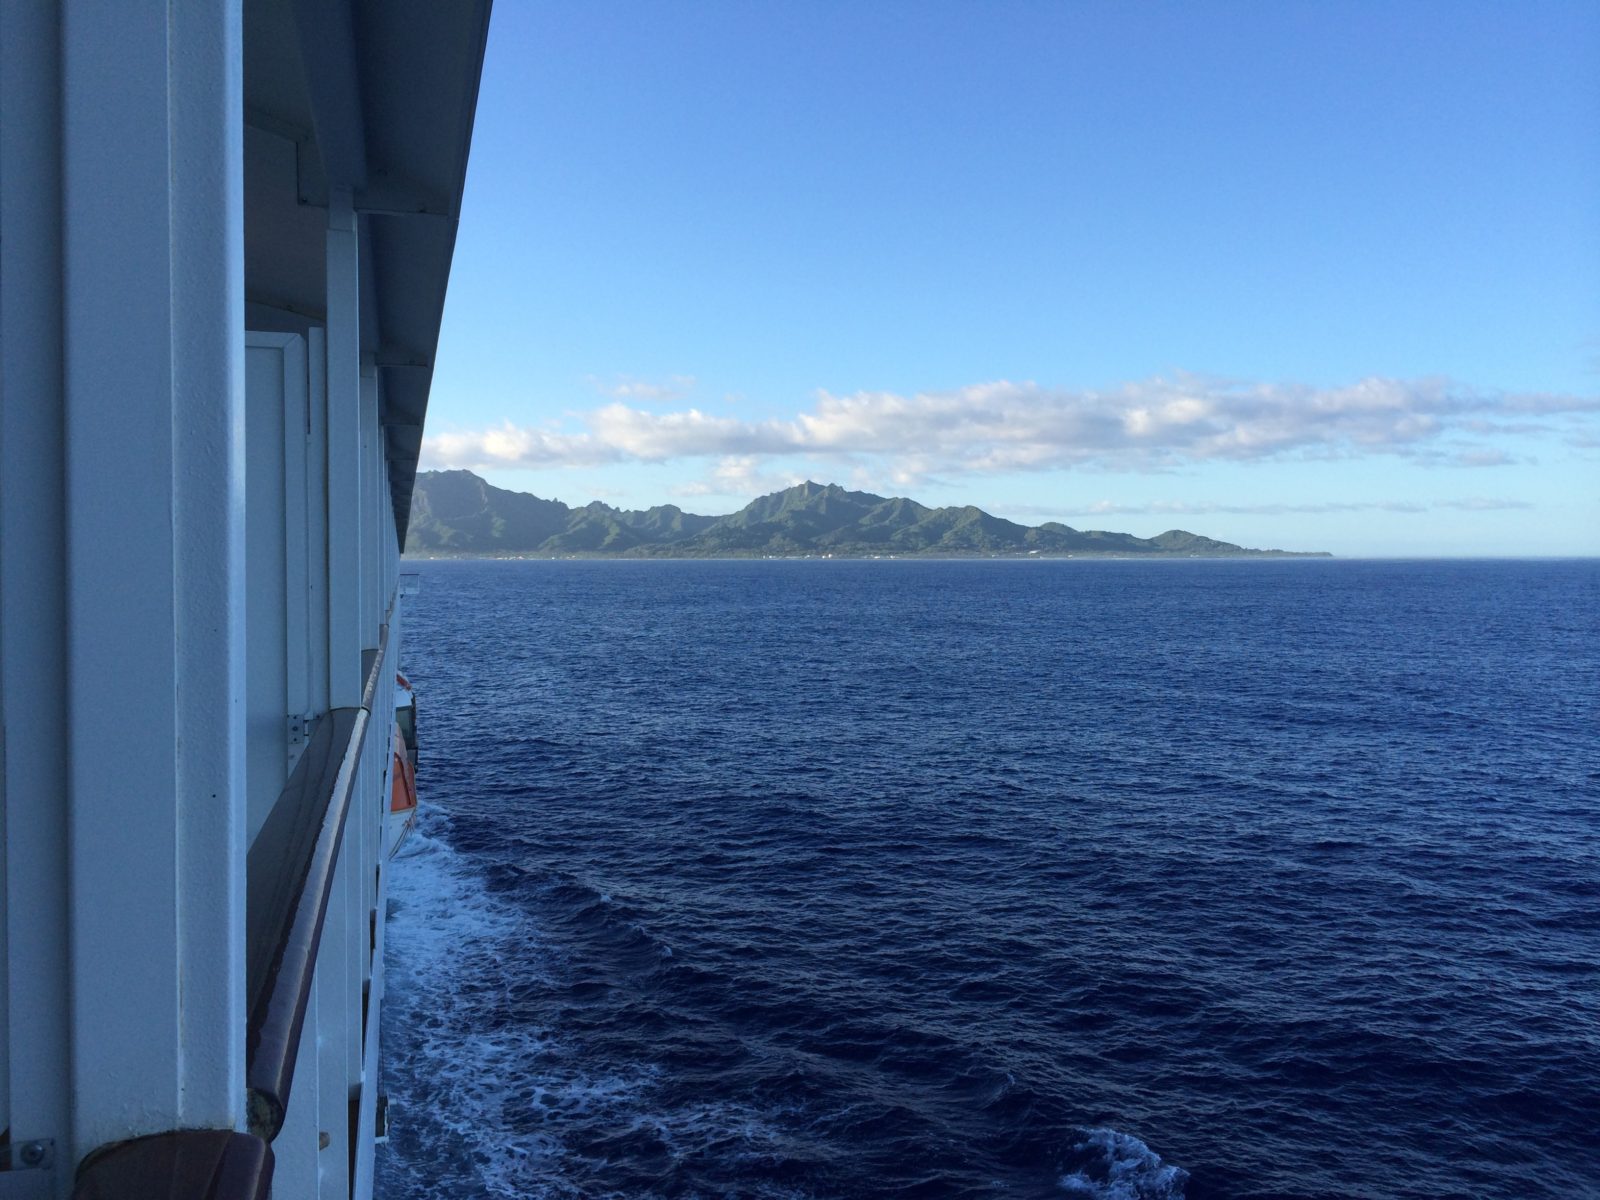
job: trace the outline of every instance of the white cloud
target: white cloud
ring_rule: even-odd
[[[620,457],[652,462],[713,455],[770,452],[771,439],[761,428],[735,418],[714,416],[693,408],[680,412],[652,413],[615,402],[589,414],[586,419],[597,441],[616,450]]]
[[[764,472],[760,469],[760,456],[728,456],[718,461],[707,477],[673,489],[673,494],[688,497],[709,495],[724,496],[755,496],[782,490],[804,481],[800,475],[791,473]]]
[[[1450,461],[1452,465],[1467,467],[1479,467],[1509,465],[1515,462],[1515,458],[1501,448],[1487,448],[1457,452]]]
[[[1436,509],[1475,511],[1494,511],[1533,508],[1531,502],[1506,498],[1471,497],[1429,502],[1384,500],[1345,502],[1234,504],[1210,502],[1157,502],[1134,504],[1099,501],[1084,505],[1042,506],[995,505],[1010,515],[1032,517],[1054,517],[1240,515],[1264,516],[1369,512],[1416,514]]]
[[[689,409],[658,413],[617,401],[579,416],[582,430],[540,431],[509,425],[477,433],[444,434],[426,440],[428,466],[537,467],[631,461],[656,462],[700,458],[800,456],[829,460],[870,458],[886,478],[912,483],[930,474],[1001,473],[1061,468],[1162,471],[1209,461],[1253,461],[1393,455],[1463,466],[1489,466],[1511,461],[1504,450],[1482,444],[1504,434],[1530,432],[1530,417],[1591,425],[1600,400],[1573,396],[1522,395],[1460,387],[1441,380],[1368,379],[1343,387],[1225,381],[1182,375],[1130,383],[1104,391],[1073,391],[999,380],[951,391],[905,395],[890,392],[818,393],[812,406],[789,419],[754,421]]]
[[[585,466],[617,461],[620,456],[588,435],[564,433],[514,426],[508,421],[499,427],[479,432],[447,432],[428,437],[424,441],[425,465],[432,467],[476,467],[480,468]]]
[[[614,399],[648,403],[653,402],[663,402],[680,398],[692,391],[697,383],[695,376],[675,375],[662,384],[621,375],[609,383],[595,376],[587,376],[587,383],[597,391]]]
[[[1534,508],[1533,504],[1527,501],[1507,498],[1483,497],[1471,497],[1462,499],[1439,501],[1436,507],[1470,511],[1498,511]]]

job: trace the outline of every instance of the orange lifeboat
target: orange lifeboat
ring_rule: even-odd
[[[392,743],[391,784],[390,805],[385,824],[388,857],[393,857],[415,824],[417,811],[417,800],[415,776],[416,752],[415,697],[410,685],[403,675],[397,675],[395,718]]]
[[[399,849],[415,822],[417,806],[414,769],[409,760],[403,735],[397,722],[395,727],[394,746],[391,776],[391,800],[388,819],[386,823],[389,843],[388,853],[391,858]]]
[[[392,791],[390,811],[396,813],[415,809],[417,804],[415,784],[415,772],[404,749],[404,743],[398,723],[395,728],[395,745],[393,757],[393,770]]]

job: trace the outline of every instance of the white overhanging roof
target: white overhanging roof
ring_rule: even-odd
[[[357,215],[362,250],[361,339],[363,355],[377,366],[390,482],[400,540],[404,540],[460,207],[489,18],[490,0],[244,0],[245,262],[247,317],[250,328],[299,330],[326,321],[324,248],[330,197],[348,191]]]

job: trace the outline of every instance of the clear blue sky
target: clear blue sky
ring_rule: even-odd
[[[756,495],[807,477],[940,504],[975,503],[1001,516],[1147,534],[1178,526],[1239,542],[1360,554],[1600,554],[1600,4],[1574,3],[1008,3],[1004,2],[614,3],[497,1],[489,41],[464,208],[436,372],[424,466],[470,466],[499,485],[568,501],[729,512]]]

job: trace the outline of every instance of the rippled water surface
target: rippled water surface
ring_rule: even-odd
[[[1600,754],[1600,563],[1209,562],[429,562],[406,616],[405,665],[421,696],[423,826],[391,873],[385,1053],[394,1132],[380,1169],[387,1200],[485,1196],[612,1197],[1553,1197],[1600,1196]]]

